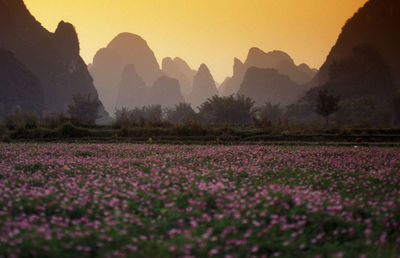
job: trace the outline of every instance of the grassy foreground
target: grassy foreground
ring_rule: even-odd
[[[388,148],[308,147],[224,146],[220,145],[209,146],[106,144],[54,144],[0,144],[0,257],[171,257],[184,256],[207,257],[265,257],[270,256],[293,257],[398,257],[400,250],[400,150]]]

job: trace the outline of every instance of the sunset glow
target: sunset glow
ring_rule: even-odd
[[[145,1],[131,0],[25,0],[27,6],[34,16],[50,31],[54,31],[59,21],[63,20],[73,23],[78,31],[81,45],[81,53],[86,62],[90,63],[97,50],[107,45],[110,40],[120,32],[132,32],[143,37],[155,53],[159,62],[166,56],[178,56],[184,59],[196,70],[201,63],[206,63],[215,77],[220,82],[232,73],[233,58],[237,56],[244,60],[250,47],[258,47],[266,51],[277,49],[285,51],[293,57],[296,63],[306,63],[317,69],[323,62],[336,40],[345,21],[367,1],[365,0],[256,0],[239,1],[219,0],[204,0],[200,1],[188,0],[149,0]]]

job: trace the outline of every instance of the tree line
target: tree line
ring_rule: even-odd
[[[260,127],[268,127],[274,124],[278,124],[287,123],[293,116],[293,111],[298,112],[302,112],[302,108],[301,103],[284,108],[277,104],[266,103],[261,106],[255,106],[255,102],[251,99],[242,95],[220,96],[215,95],[208,99],[198,107],[197,113],[189,103],[180,103],[172,108],[164,108],[160,105],[151,105],[129,109],[126,108],[116,109],[113,126],[118,128],[125,127],[134,127],[147,125],[160,126],[164,123],[182,124],[195,122],[210,125],[254,125]],[[73,97],[72,102],[67,109],[67,113],[58,113],[50,112],[43,114],[40,119],[34,112],[24,112],[18,109],[5,116],[4,125],[10,129],[15,129],[21,127],[28,128],[36,128],[39,124],[47,127],[54,128],[63,123],[69,121],[75,125],[92,127],[96,126],[96,121],[99,117],[99,111],[101,107],[101,103],[97,96],[85,95],[78,94]],[[328,126],[333,120],[337,123],[337,118],[341,113],[354,112],[354,108],[351,104],[357,104],[357,102],[351,103],[348,101],[341,102],[340,96],[336,96],[326,90],[320,90],[314,104],[312,107],[308,104],[307,108],[315,115],[323,119]],[[394,116],[392,120],[394,124],[400,122],[400,95],[393,97],[392,106]]]

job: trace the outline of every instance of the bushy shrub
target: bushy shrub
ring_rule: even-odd
[[[199,114],[202,122],[209,124],[251,124],[252,122],[254,101],[242,95],[233,95],[226,97],[220,97],[215,95],[202,104],[199,108],[200,112]]]
[[[393,112],[390,105],[390,101],[373,97],[363,97],[355,99],[349,100],[344,100],[340,102],[340,109],[337,113],[337,120],[344,124],[348,125],[352,125],[358,128],[361,126],[369,126],[367,127],[376,126],[387,126],[391,124],[393,115]]]
[[[290,105],[287,107],[285,115],[291,123],[302,124],[306,124],[315,123],[315,121],[319,121],[320,120],[318,116],[314,111],[315,111],[315,107],[312,102],[306,101],[301,101],[297,103]]]
[[[79,137],[91,136],[90,132],[89,130],[85,128],[81,128],[74,125],[69,121],[67,121],[67,122],[61,125],[57,128],[57,131],[60,137],[70,138]]]
[[[41,125],[42,127],[51,128],[53,129],[56,128],[70,120],[71,119],[64,114],[65,113],[49,112],[44,112],[43,116],[41,120]]]
[[[102,105],[100,101],[97,96],[91,96],[91,94],[86,95],[77,94],[73,96],[72,103],[68,107],[68,112],[70,116],[72,122],[77,125],[88,126],[94,126],[96,123],[96,119],[99,118],[99,109]]]
[[[203,125],[198,121],[191,121],[193,122],[180,123],[174,124],[172,133],[176,135],[183,136],[194,136],[203,135],[207,134],[209,130]]]
[[[123,107],[125,108],[117,109],[115,112],[115,120],[112,127],[117,128],[129,127],[134,125],[134,121],[131,121],[134,119],[131,119],[131,115],[130,111],[127,108]]]
[[[33,129],[38,127],[39,119],[38,115],[30,111],[25,112],[19,109],[17,109],[5,116],[5,125],[8,129],[12,130],[23,129]]]
[[[188,123],[197,120],[197,115],[193,108],[192,108],[190,104],[186,103],[181,103],[170,109],[167,109],[166,113],[167,117],[167,121],[169,121],[173,123]]]
[[[281,123],[283,119],[283,110],[280,106],[279,104],[272,105],[271,103],[265,103],[264,105],[256,108],[255,107],[253,119],[256,126],[259,127],[271,127],[273,123],[274,124]]]
[[[162,126],[162,109],[161,105],[148,105],[150,106],[145,106],[141,108],[135,108],[129,111],[127,108],[117,109],[115,112],[115,117],[114,127],[117,128],[141,126],[150,125],[154,127],[158,126]]]

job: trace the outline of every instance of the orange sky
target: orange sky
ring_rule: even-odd
[[[54,31],[60,19],[74,24],[78,32],[81,44],[81,53],[86,62],[90,63],[97,50],[107,45],[110,40],[120,32],[132,32],[143,37],[155,53],[159,63],[166,56],[180,56],[196,69],[203,62],[207,64],[215,77],[220,82],[227,76],[232,74],[233,58],[238,57],[244,61],[249,48],[255,46],[267,51],[278,49],[286,52],[293,57],[296,63],[305,63],[317,68],[323,63],[330,49],[335,42],[345,21],[368,0],[24,0],[32,13],[48,30]]]

